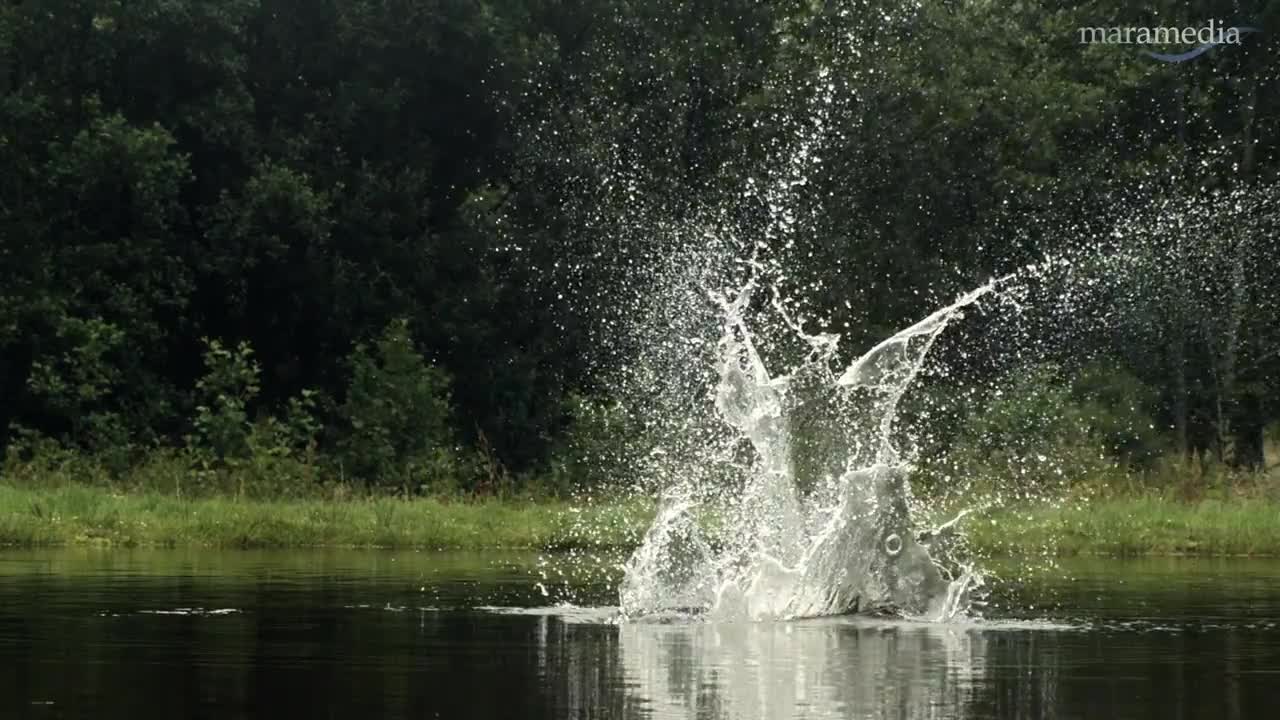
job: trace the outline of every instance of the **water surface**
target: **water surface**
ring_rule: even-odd
[[[986,620],[944,625],[849,617],[776,623],[614,623],[607,605],[617,602],[607,583],[577,583],[582,608],[551,608],[539,588],[536,558],[521,555],[352,552],[0,551],[0,718],[246,718],[250,717],[387,718],[1084,718],[1273,717],[1280,693],[1280,561],[1076,561],[1025,582],[1003,580]],[[1026,575],[1011,565],[1005,576]]]

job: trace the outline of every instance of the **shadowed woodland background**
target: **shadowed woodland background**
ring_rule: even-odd
[[[618,279],[651,253],[622,228],[642,208],[662,208],[676,222],[691,198],[730,198],[795,124],[822,77],[839,97],[826,126],[823,170],[808,180],[800,245],[789,250],[797,283],[813,283],[812,301],[856,350],[987,278],[1055,253],[1103,247],[1100,276],[1121,280],[1081,295],[1096,321],[1053,331],[1035,365],[1003,396],[958,398],[952,429],[937,436],[988,465],[1046,439],[1088,449],[1080,457],[1141,469],[1156,460],[1265,471],[1268,430],[1280,416],[1280,250],[1275,223],[1280,217],[1280,3],[1040,3],[925,0],[907,9],[890,3],[720,0],[307,0],[19,0],[0,7],[0,431],[8,476],[86,456],[108,481],[158,463],[265,495],[328,480],[414,492],[515,488],[549,478],[559,488],[627,462],[609,444],[625,427],[602,388],[598,318],[619,302]],[[1185,64],[1158,63],[1134,47],[1079,44],[1079,26],[1201,25],[1209,19],[1264,29]]]

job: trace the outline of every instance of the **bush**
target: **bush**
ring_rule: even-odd
[[[1157,430],[1151,411],[1158,402],[1157,393],[1132,374],[1115,366],[1102,363],[1095,363],[1082,369],[1070,382],[1070,394],[1075,411],[1074,418],[1086,427],[1090,436],[1098,441],[1109,455],[1134,469],[1150,469],[1155,461],[1169,449]]]
[[[192,471],[189,479],[173,478],[176,492],[201,493],[233,492],[239,496],[272,497],[303,495],[316,489],[317,482],[317,440],[321,425],[316,416],[316,394],[308,389],[289,401],[283,419],[267,416],[255,421],[250,417],[249,405],[258,396],[260,370],[249,344],[242,342],[233,350],[225,348],[217,340],[206,340],[206,374],[196,383],[200,401],[194,421],[194,434],[188,441],[187,453]]]
[[[78,318],[64,315],[56,318],[54,335],[40,357],[33,361],[27,387],[41,414],[51,421],[50,426],[63,429],[52,434],[66,444],[82,447],[93,453],[109,453],[112,472],[123,472],[131,459],[133,448],[130,430],[122,414],[105,408],[119,405],[119,399],[113,396],[124,378],[115,356],[122,351],[126,335],[117,326],[100,318]]]
[[[967,479],[980,479],[994,488],[1013,484],[1022,490],[1108,478],[1121,474],[1122,470],[1148,467],[1164,450],[1148,410],[1152,396],[1150,390],[1125,372],[1103,365],[1088,366],[1069,378],[1055,365],[1045,364],[1023,372],[1007,386],[997,389],[979,411],[971,412],[945,459],[929,467],[933,482],[943,469]]]
[[[446,372],[429,364],[414,348],[407,321],[398,319],[388,326],[372,348],[362,344],[357,346],[350,357],[352,377],[341,414],[348,426],[348,434],[339,442],[339,452],[345,473],[371,487],[394,488],[410,493],[445,489],[454,483],[457,470],[457,455],[453,446],[450,419],[449,394],[450,380]]]
[[[205,338],[206,349],[204,357],[206,373],[197,383],[199,404],[196,408],[194,443],[189,442],[197,451],[209,453],[214,459],[223,462],[234,459],[247,457],[249,450],[248,440],[253,428],[247,409],[249,403],[258,395],[260,370],[248,343],[242,342],[233,350],[224,348],[219,341]]]
[[[110,482],[110,476],[83,451],[26,428],[16,427],[13,431],[13,438],[7,446],[3,464],[0,468],[0,475],[6,483],[22,487],[58,487],[74,483],[103,485]]]
[[[548,481],[554,491],[562,494],[570,490],[627,483],[634,480],[635,472],[640,465],[640,452],[637,448],[637,433],[621,407],[574,393],[564,400],[564,411],[570,425],[553,450]]]

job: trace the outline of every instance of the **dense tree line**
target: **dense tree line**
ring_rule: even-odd
[[[625,229],[640,207],[662,208],[677,220],[690,196],[717,197],[768,165],[777,136],[795,132],[826,77],[836,97],[823,129],[826,159],[806,190],[803,226],[789,257],[837,327],[867,342],[980,277],[1125,230],[1120,220],[1143,216],[1148,268],[1182,265],[1184,273],[1125,294],[1130,321],[1088,341],[1155,392],[1150,411],[1183,453],[1208,448],[1226,462],[1258,466],[1263,428],[1280,414],[1273,191],[1280,145],[1276,37],[1264,31],[1187,63],[1161,64],[1132,47],[1080,45],[1077,27],[1222,22],[1279,28],[1276,3],[1075,3],[998,3],[928,0],[905,10],[894,3],[720,0],[312,0],[25,0],[0,7],[0,444],[38,436],[97,452],[174,445],[193,437],[229,453],[256,418],[294,417],[306,432],[286,442],[336,452],[364,480],[452,448],[481,448],[490,469],[537,470],[560,445],[572,417],[567,400],[594,391],[590,346],[619,274],[639,272],[648,252]]]

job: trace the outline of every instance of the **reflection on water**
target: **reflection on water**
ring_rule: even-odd
[[[1034,618],[940,625],[848,617],[773,623],[617,622],[617,608],[537,608],[536,570],[508,558],[376,553],[93,553],[54,551],[0,555],[0,718],[87,718],[98,719],[311,717],[338,718],[735,718],[1125,718],[1272,717],[1280,699],[1280,563],[1262,561],[1081,564],[1046,585],[1006,588],[1005,608],[1054,603],[1052,610],[1021,613]],[[601,586],[592,596],[607,603],[611,588]]]
[[[624,672],[650,704],[656,718],[724,717],[746,720],[807,715],[814,718],[869,717],[932,717],[945,707],[949,714],[972,703],[975,680],[984,674],[988,638],[981,632],[938,626],[868,626],[849,623],[817,622],[782,625],[774,624],[627,626],[620,631]]]
[[[1014,622],[947,625],[858,618],[838,618],[780,623],[625,623],[605,628],[571,615],[568,620],[542,615],[537,620],[538,668],[547,683],[561,687],[563,708],[572,717],[597,717],[603,707],[642,709],[641,715],[658,719],[721,718],[740,720],[787,718],[951,718],[977,716],[1040,717],[1056,705],[1057,636],[1073,629],[1059,624]],[[1011,664],[1031,671],[1002,697],[992,697],[988,666],[1003,668]],[[615,697],[621,684],[625,701]]]

